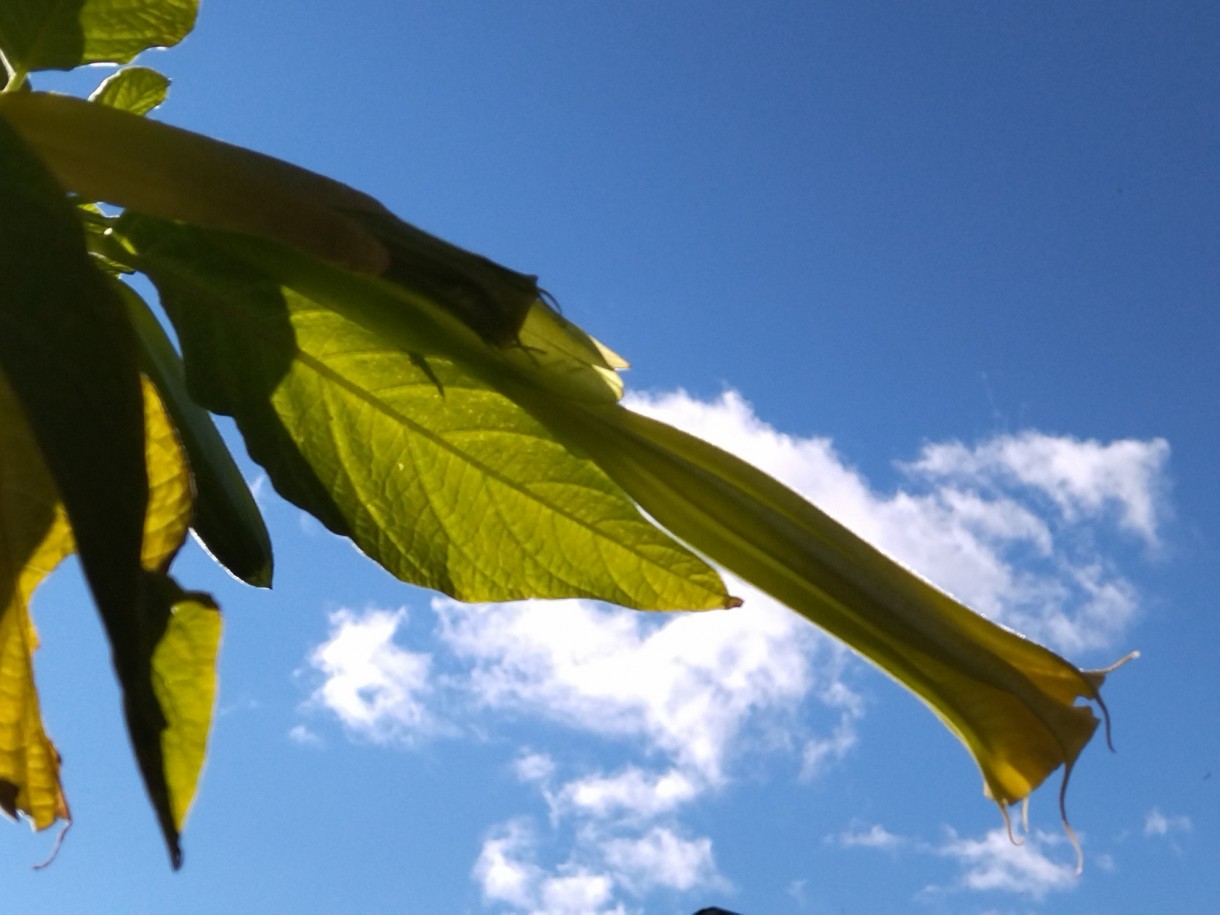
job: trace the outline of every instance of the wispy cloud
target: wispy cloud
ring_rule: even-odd
[[[630,765],[615,773],[601,773],[575,778],[563,784],[561,790],[550,798],[552,810],[558,815],[578,815],[601,820],[633,816],[648,820],[673,811],[696,798],[703,790],[703,785],[679,769],[657,772]]]
[[[1158,527],[1165,511],[1164,474],[1170,451],[1166,440],[1123,440],[1107,443],[1028,431],[1015,435],[1000,436],[972,448],[958,442],[925,446],[920,458],[909,466],[923,475],[968,482],[990,488],[1016,485],[1047,497],[1068,521],[1095,517],[1106,511],[1116,511],[1120,526],[1154,546],[1158,540]]]
[[[946,840],[934,848],[935,853],[956,863],[959,869],[958,879],[948,887],[930,886],[926,892],[942,892],[950,890],[996,891],[1027,896],[1039,901],[1049,894],[1073,889],[1079,882],[1074,862],[1065,861],[1063,855],[1055,853],[1068,841],[1059,834],[1035,831],[1024,837],[1020,845],[1014,845],[1003,828],[997,828],[976,839],[961,837],[951,832]]]
[[[303,724],[297,724],[290,729],[288,733],[289,739],[298,744],[305,746],[319,747],[323,745],[322,739],[315,733]]]
[[[1171,851],[1177,854],[1183,854],[1186,841],[1193,831],[1194,823],[1189,816],[1163,813],[1158,807],[1154,807],[1144,816],[1143,835],[1149,839],[1165,843]]]
[[[1186,815],[1166,815],[1154,807],[1146,814],[1143,832],[1145,836],[1154,837],[1164,837],[1179,833],[1189,833],[1193,828],[1193,821]]]
[[[722,890],[728,888],[728,884],[718,873],[712,852],[712,840],[706,837],[685,838],[669,827],[654,826],[641,836],[609,838],[602,845],[602,852],[606,862],[634,894],[641,896],[656,887],[689,890],[695,888]]]
[[[717,868],[712,840],[684,825],[691,806],[711,793],[730,790],[735,769],[748,757],[783,761],[796,778],[817,779],[853,752],[865,708],[855,658],[793,614],[740,582],[730,584],[747,602],[737,611],[681,615],[642,615],[586,601],[524,602],[488,607],[433,599],[434,634],[414,651],[402,644],[405,610],[333,613],[330,636],[309,658],[321,683],[309,704],[332,711],[351,733],[376,741],[410,744],[424,737],[485,730],[487,720],[549,721],[572,735],[614,742],[629,759],[600,769],[581,762],[561,743],[523,749],[510,765],[546,815],[523,814],[491,828],[473,872],[488,902],[525,911],[623,913],[659,887],[727,890],[728,882]],[[1166,444],[1161,440],[1105,444],[1028,432],[981,442],[926,445],[915,460],[898,465],[900,488],[891,492],[872,485],[837,453],[829,439],[788,436],[764,424],[735,392],[706,403],[680,393],[630,399],[631,405],[721,445],[775,475],[898,559],[987,614],[1067,652],[1116,647],[1136,615],[1137,591],[1116,569],[1092,533],[1111,527],[1143,544],[1157,544],[1164,508]],[[1037,833],[1015,850],[1001,830],[975,840],[953,836],[937,846],[920,846],[960,865],[961,879],[948,888],[1005,889],[1035,898],[1064,887],[1072,869],[1043,855],[1058,839]],[[878,827],[842,835],[839,844],[898,850],[907,841]]]
[[[474,868],[474,875],[481,886],[484,898],[489,901],[506,903],[522,909],[532,909],[538,894],[542,876],[541,869],[532,862],[534,839],[532,825],[528,819],[517,819],[498,825],[486,839]]]
[[[897,849],[906,847],[912,844],[910,840],[889,831],[879,824],[874,824],[867,827],[855,826],[843,832],[827,838],[829,842],[848,848]]]
[[[867,849],[945,859],[955,865],[956,875],[948,883],[927,885],[918,894],[924,896],[937,896],[968,891],[1011,894],[1039,901],[1051,893],[1073,890],[1079,883],[1073,856],[1063,854],[1067,839],[1061,835],[1037,830],[1023,837],[1019,844],[1014,844],[1004,828],[995,828],[976,838],[964,837],[949,829],[941,841],[931,842],[895,834],[878,824],[868,826],[858,825],[826,839],[830,843],[848,849]]]

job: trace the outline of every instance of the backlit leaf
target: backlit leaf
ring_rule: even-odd
[[[273,566],[271,541],[261,514],[247,485],[207,411],[198,406],[187,392],[181,360],[160,324],[140,297],[126,284],[116,284],[128,305],[128,313],[141,344],[141,366],[154,382],[172,419],[179,441],[187,453],[195,494],[192,528],[212,557],[236,577],[249,584],[270,587]]]
[[[382,209],[375,200],[339,182],[264,155],[108,106],[47,92],[10,92],[0,94],[0,114],[36,151],[64,188],[87,200],[106,202],[164,218],[274,238],[348,267],[374,273],[384,271],[391,260],[385,246],[357,221],[343,214],[345,210]]]
[[[178,591],[173,600],[166,628],[152,655],[152,680],[154,692],[167,723],[161,738],[161,753],[171,819],[176,830],[181,831],[193,798],[206,753],[216,691],[216,664],[221,632],[221,614],[208,596]]]
[[[142,51],[154,47],[167,47],[178,43],[194,26],[199,0],[5,0],[0,6],[0,46],[11,63],[27,71],[50,69],[66,70],[87,63],[109,62],[126,63]]]
[[[149,497],[140,562],[149,571],[165,572],[184,541],[191,515],[192,499],[190,474],[173,426],[156,392],[149,383],[145,381],[146,436],[145,440],[149,485]]]
[[[108,105],[138,115],[146,114],[164,102],[170,82],[164,75],[150,68],[139,66],[130,66],[121,69],[105,79],[90,97],[89,101]]]
[[[452,359],[426,354],[414,357],[375,333],[207,247],[197,232],[127,216],[124,223],[178,330],[192,390],[210,409],[235,415],[251,453],[283,495],[305,508],[402,579],[470,601],[586,596],[649,609],[698,609],[730,605],[718,575],[648,522],[589,458],[575,455],[519,407]],[[491,351],[471,333],[477,347]]]
[[[214,666],[221,620],[213,602],[206,595],[186,594],[164,572],[186,538],[191,516],[191,479],[172,424],[153,386],[145,381],[146,452],[150,488],[141,559],[143,570],[138,604],[120,641],[111,638],[129,732],[140,769],[175,867],[181,864],[179,835],[203,761],[215,687]]]

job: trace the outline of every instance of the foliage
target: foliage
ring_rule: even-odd
[[[270,586],[273,562],[268,533],[210,414],[233,416],[251,454],[280,492],[401,579],[472,602],[585,596],[644,610],[702,610],[737,606],[708,560],[731,570],[854,647],[926,701],[976,757],[987,793],[1006,811],[1062,765],[1067,773],[1099,724],[1092,708],[1105,672],[1082,672],[1049,651],[983,619],[900,567],[779,483],[720,449],[620,406],[622,359],[554,311],[534,279],[441,241],[399,220],[371,197],[317,174],[143,117],[164,99],[168,81],[143,66],[119,68],[86,101],[32,91],[28,74],[96,62],[128,63],[141,49],[178,42],[194,25],[193,0],[8,0],[0,9],[0,47],[9,76],[0,107],[0,568],[7,593],[0,619],[0,807],[42,829],[69,818],[55,749],[43,731],[33,677],[29,595],[62,557],[76,550],[108,637],[135,754],[175,866],[180,863],[179,837],[203,762],[213,702],[221,616],[209,597],[179,588],[168,569],[190,528],[222,566],[252,586]],[[181,354],[123,275],[137,272],[153,280],[180,344]]]

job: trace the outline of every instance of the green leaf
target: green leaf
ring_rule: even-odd
[[[127,215],[120,224],[158,288],[181,340],[191,391],[211,410],[234,415],[251,452],[281,493],[345,536],[398,577],[470,601],[585,596],[648,609],[701,609],[732,604],[715,572],[648,522],[589,458],[575,455],[512,402],[452,358],[425,352],[413,356],[375,333],[205,244],[206,233]],[[356,296],[367,291],[360,278],[336,270]],[[466,330],[478,351],[494,351]],[[411,306],[390,296],[390,305],[404,310]]]
[[[195,511],[192,527],[212,557],[237,578],[251,585],[269,587],[272,579],[273,563],[271,542],[261,514],[240,472],[207,411],[196,404],[187,391],[181,360],[158,321],[135,291],[124,284],[116,284],[128,305],[128,312],[141,344],[142,368],[155,384],[171,417],[190,464],[195,491]]]
[[[0,6],[0,47],[10,64],[27,72],[39,70],[66,70],[88,63],[126,63],[147,48],[172,46],[182,40],[194,27],[199,0],[5,0]]]
[[[157,71],[150,68],[139,66],[129,66],[119,70],[105,79],[89,97],[89,101],[103,104],[138,115],[144,115],[164,102],[170,83],[169,79]]]

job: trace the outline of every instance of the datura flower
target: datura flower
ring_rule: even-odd
[[[859,652],[918,695],[966,746],[981,769],[985,793],[999,805],[1004,817],[1062,766],[1061,811],[1070,770],[1100,724],[1093,702],[1109,724],[1099,690],[1110,669],[1082,671],[1049,650],[982,617],[893,561],[774,479],[717,447],[619,406],[621,359],[547,308],[533,277],[508,270],[401,223],[375,200],[344,185],[272,158],[89,103],[37,93],[14,93],[0,99],[0,112],[42,156],[65,187],[78,193],[166,218],[255,237],[226,247],[281,282],[392,339],[405,351],[453,358],[524,408],[567,445],[587,455],[657,522],[709,559],[768,593]]]
[[[588,453],[657,522],[705,556],[763,590],[866,657],[919,696],[966,746],[981,769],[985,794],[998,804],[1011,837],[1010,807],[1026,799],[1056,768],[1064,767],[1059,809],[1081,864],[1080,849],[1066,818],[1065,791],[1072,768],[1100,722],[1092,708],[1076,701],[1095,702],[1105,720],[1109,744],[1109,717],[1099,691],[1108,672],[1136,655],[1131,654],[1106,670],[1082,671],[1048,649],[978,615],[894,561],[780,483],[745,462],[693,436],[619,406],[568,402],[522,392],[520,399],[534,414]]]

